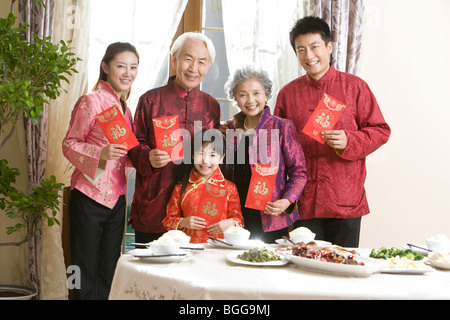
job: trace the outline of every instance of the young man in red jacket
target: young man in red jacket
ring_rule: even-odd
[[[389,140],[390,128],[385,121],[375,98],[368,86],[363,80],[353,75],[338,71],[329,62],[333,50],[329,25],[323,20],[316,17],[305,17],[297,22],[290,34],[291,43],[302,67],[306,70],[307,74],[294,80],[283,87],[279,93],[274,113],[277,116],[294,120],[306,158],[308,181],[298,204],[300,218],[296,226],[304,226],[316,233],[316,239],[325,240],[346,247],[358,247],[360,230],[361,217],[369,213],[369,209],[364,187],[366,172],[365,158]],[[324,130],[321,134],[325,142],[321,143],[302,132],[324,94],[341,102],[345,105],[344,111],[332,130]]]

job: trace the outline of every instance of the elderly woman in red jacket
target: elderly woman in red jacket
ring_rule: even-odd
[[[276,117],[271,114],[267,102],[271,95],[272,83],[266,72],[257,70],[248,67],[236,71],[230,78],[225,87],[228,95],[236,102],[241,112],[235,115],[229,129],[236,129],[237,137],[235,144],[234,181],[237,187],[241,202],[245,228],[251,232],[251,237],[270,243],[288,234],[288,227],[298,220],[298,212],[295,205],[300,196],[307,181],[305,160],[294,123],[289,120]],[[245,207],[246,200],[249,189],[251,177],[256,164],[267,162],[269,158],[271,164],[278,167],[271,200],[265,206],[263,211],[252,209]],[[231,135],[228,129],[227,139]]]

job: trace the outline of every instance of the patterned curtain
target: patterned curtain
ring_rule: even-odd
[[[363,18],[364,14],[365,0],[315,0],[314,15],[323,18],[330,26],[333,45],[332,63],[337,70],[354,74],[357,74],[361,50],[363,26]]]
[[[46,163],[47,135],[48,118],[47,111],[47,106],[44,106],[43,116],[37,125],[33,125],[31,121],[26,118],[24,120],[24,124],[26,132],[26,139],[28,159],[28,193],[44,179]],[[28,31],[26,37],[26,41],[32,41],[32,34],[36,34],[41,38],[49,37],[52,34],[55,0],[43,0],[44,6],[41,6],[29,0],[20,1],[19,10],[22,22],[29,25]],[[29,249],[29,269],[32,285],[37,292],[37,298],[40,299],[40,255],[42,248],[42,232],[38,231],[35,237],[28,243]]]

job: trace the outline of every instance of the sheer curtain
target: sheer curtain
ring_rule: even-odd
[[[70,46],[75,54],[82,59],[76,66],[78,72],[69,78],[70,84],[64,84],[64,88],[68,93],[63,92],[58,99],[50,102],[48,122],[48,140],[46,176],[56,175],[57,181],[69,186],[72,170],[68,161],[63,157],[61,143],[67,131],[72,109],[78,98],[88,90],[87,79],[88,41],[90,14],[89,0],[57,0],[55,7],[53,42],[57,43],[61,40],[72,41]],[[66,284],[67,278],[61,240],[62,228],[56,225],[52,227],[43,227],[43,245],[41,271],[41,283],[42,299],[67,299],[68,291]],[[62,202],[57,219],[62,223]]]
[[[144,49],[139,52],[141,60],[138,77],[133,85],[133,91],[130,96],[128,104],[134,110],[140,96],[150,89],[166,84],[169,76],[168,69],[168,58],[171,44],[187,4],[189,0],[150,0],[154,4],[152,7],[152,19],[154,22],[149,29],[145,30],[145,33],[152,38],[152,46]],[[167,62],[167,69],[163,67]],[[161,74],[161,68],[163,71]]]
[[[302,71],[289,40],[289,32],[296,21],[301,17],[312,14],[312,0],[222,0],[225,41],[228,59],[230,74],[241,67],[249,65],[267,71],[273,82],[273,93],[272,102],[276,101],[277,93],[285,84],[301,75]],[[269,104],[272,110],[274,105]]]
[[[172,41],[187,4],[188,0],[130,0],[126,1],[120,0],[94,0],[92,4],[92,22],[90,36],[90,58],[89,67],[90,71],[89,86],[93,86],[97,80],[100,61],[108,44],[118,41],[129,42],[136,46],[140,57],[139,73],[133,85],[127,104],[133,112],[137,105],[139,97],[148,90],[167,83],[168,77],[168,57]]]
[[[332,37],[333,47],[332,62],[337,70],[354,74],[357,74],[361,50],[363,26],[363,20],[365,4],[365,0],[315,0],[314,15],[323,18],[330,26]]]
[[[276,101],[276,94],[285,84],[303,74],[304,70],[300,66],[289,41],[289,32],[297,19],[311,15],[321,17],[329,23],[332,33],[333,49],[332,62],[337,70],[357,74],[361,49],[363,20],[365,1],[359,0],[222,0],[225,41],[228,59],[230,74],[240,67],[248,65],[263,69],[268,72],[273,81],[273,96],[272,101]]]

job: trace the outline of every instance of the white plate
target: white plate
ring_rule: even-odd
[[[389,263],[387,260],[381,259],[370,258],[369,256],[372,250],[373,249],[357,249],[358,252],[363,256],[370,259],[374,260],[378,260],[382,265],[380,272],[384,273],[401,274],[422,274],[426,272],[433,271],[432,267],[425,266],[425,268],[407,268],[393,267],[389,268],[384,266]],[[415,262],[418,262],[424,263],[428,260],[425,256],[422,260],[418,261]],[[404,249],[410,249],[409,245],[408,248],[404,247]]]
[[[297,265],[302,268],[312,271],[336,275],[355,276],[367,277],[374,273],[379,272],[383,265],[383,263],[378,260],[359,256],[355,256],[355,260],[360,262],[364,262],[365,265],[352,265],[329,262],[311,259],[297,256],[293,255],[286,255],[287,259],[291,262]]]
[[[414,246],[405,245],[401,248],[406,249],[410,249],[414,252],[420,253],[421,254],[425,257],[427,257],[429,253],[430,252],[417,247],[427,248],[427,245],[419,245],[418,247]]]
[[[204,246],[202,244],[198,243],[188,243],[180,246],[180,249],[200,250],[204,250]],[[150,248],[150,243],[131,243],[131,245],[137,246],[141,246],[141,247],[145,246],[146,248]]]
[[[164,263],[168,263],[181,261],[189,258],[193,255],[189,252],[188,252],[181,250],[176,254],[170,255],[172,254],[164,255],[156,255],[150,250],[152,249],[136,249],[132,250],[127,252],[127,253],[142,260],[150,262]]]
[[[289,246],[293,246],[293,244],[287,240],[285,239],[278,239],[274,241],[276,242],[276,243],[287,247]],[[310,242],[315,242],[320,246],[327,246],[331,245],[331,242],[329,242],[321,240],[313,240]]]
[[[398,268],[383,268],[379,271],[382,273],[401,274],[422,274],[427,272],[434,271],[434,269],[428,266],[424,267],[426,268],[410,268],[406,269]]]
[[[197,250],[204,250],[204,246],[202,244],[198,243],[188,243],[188,244],[180,246],[180,249]]]
[[[212,245],[216,246],[220,248],[234,249],[241,250],[247,250],[255,248],[264,247],[265,243],[259,240],[248,240],[244,243],[240,245],[230,245],[209,239],[206,242]],[[224,239],[218,239],[225,242],[227,241]]]
[[[237,256],[246,251],[233,251],[235,252],[231,252],[227,253],[226,257],[228,261],[235,263],[244,265],[257,266],[281,266],[286,265],[289,261],[284,257],[286,256],[280,256],[281,260],[276,261],[264,262],[251,262],[239,259]]]

